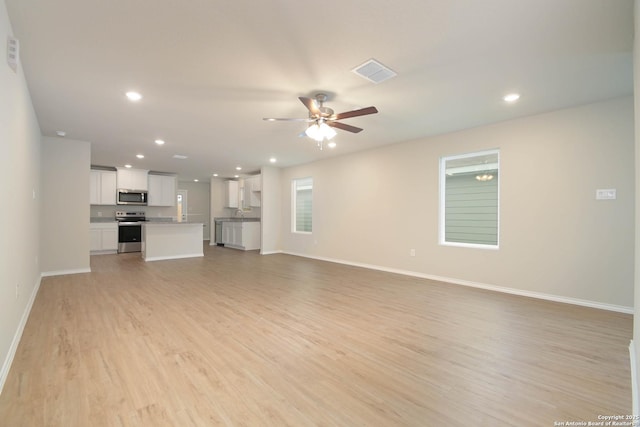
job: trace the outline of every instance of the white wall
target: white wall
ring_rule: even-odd
[[[90,215],[89,194],[90,146],[88,142],[60,138],[42,137],[41,181],[42,185],[41,246],[40,250],[43,275],[67,274],[90,271],[89,226]]]
[[[286,252],[396,270],[468,284],[512,289],[518,292],[569,299],[630,311],[633,304],[634,156],[633,99],[629,97],[515,120],[339,157],[283,170],[280,186],[282,197],[282,249]],[[501,162],[501,199],[500,250],[485,250],[438,245],[438,163],[440,157],[499,147]],[[307,176],[314,178],[313,235],[290,233],[291,179]],[[616,201],[595,201],[595,191],[599,188],[617,188]],[[410,249],[416,249],[416,257],[409,257]]]
[[[34,297],[40,283],[39,254],[39,235],[40,187],[39,174],[40,152],[40,132],[21,65],[15,74],[6,63],[6,39],[12,32],[4,0],[0,0],[0,90],[0,192],[4,200],[0,212],[0,392],[3,385]],[[16,298],[16,285],[19,285],[19,292]]]

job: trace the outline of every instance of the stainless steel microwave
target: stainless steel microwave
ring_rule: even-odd
[[[139,190],[117,189],[117,205],[140,205],[147,206],[147,198],[148,194],[146,190]]]

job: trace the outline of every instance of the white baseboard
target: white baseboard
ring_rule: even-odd
[[[85,273],[89,273],[91,272],[90,268],[86,268],[82,269],[63,270],[55,271],[51,271],[43,272],[41,273],[41,277],[55,276],[64,275],[74,274]]]
[[[593,301],[561,296],[532,291],[504,287],[459,279],[433,275],[417,272],[374,265],[324,257],[318,257],[300,253],[283,251],[282,253],[290,255],[353,266],[393,273],[437,281],[466,286],[499,292],[522,296],[558,302],[588,307],[629,314],[635,313],[633,307],[621,306]]]
[[[273,251],[261,251],[260,254],[263,255],[268,255],[284,253],[282,250],[275,250]]]
[[[30,296],[13,339],[6,358],[3,363],[2,368],[0,371],[0,394],[1,394],[8,376],[9,371],[16,353],[25,327],[41,283],[41,277],[39,277]]]
[[[205,253],[196,253],[194,254],[187,254],[175,256],[167,256],[149,257],[143,259],[147,262],[154,261],[166,260],[179,259],[190,258],[199,257],[203,257]]]
[[[100,250],[98,251],[92,251],[90,252],[90,256],[98,255],[117,254],[117,250]]]
[[[631,380],[632,390],[632,413],[635,417],[639,415],[638,397],[638,382],[637,361],[635,347],[633,340],[631,340],[629,345],[630,361]]]

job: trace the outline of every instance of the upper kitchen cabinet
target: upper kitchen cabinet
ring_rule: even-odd
[[[244,179],[243,196],[243,203],[245,208],[254,207],[261,207],[261,175],[254,175]]]
[[[148,174],[148,206],[176,206],[176,177],[172,175],[164,175]]]
[[[117,168],[117,188],[121,189],[138,190],[148,190],[148,170],[134,169],[121,168]]]
[[[240,208],[239,201],[239,182],[237,181],[230,180],[225,182],[225,206],[223,207],[230,208]]]
[[[92,169],[90,172],[90,205],[116,205],[116,172],[114,171]]]

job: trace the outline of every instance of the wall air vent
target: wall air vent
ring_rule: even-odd
[[[371,59],[353,69],[352,72],[360,76],[373,83],[377,84],[396,76],[398,74],[374,59]]]
[[[7,62],[10,68],[15,72],[17,72],[17,68],[19,60],[19,41],[11,36],[8,36],[7,41]]]

